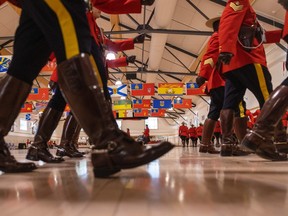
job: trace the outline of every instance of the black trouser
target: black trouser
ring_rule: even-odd
[[[287,78],[283,81],[282,81],[281,85],[283,85],[288,86],[288,78]]]
[[[272,87],[271,76],[267,68],[259,64],[250,64],[241,68],[228,72],[224,74],[226,82],[225,87],[225,96],[224,100],[223,109],[230,109],[237,110],[240,103],[245,93],[246,89],[249,89],[253,93],[257,100],[261,108],[266,100],[268,99],[269,95],[272,91]]]
[[[90,32],[85,12],[85,5],[84,1],[77,1],[63,0],[59,1],[51,0],[27,0],[21,1],[22,5],[22,11],[19,24],[15,36],[13,58],[7,73],[31,85],[33,81],[38,75],[43,66],[47,63],[47,59],[52,51],[54,52],[57,59],[58,64],[65,60],[81,53],[81,52],[90,54],[91,40]],[[65,21],[62,17],[64,12],[70,16],[65,16]],[[58,22],[61,17],[62,22]]]
[[[93,38],[90,39],[92,39],[91,48],[91,53],[99,71],[103,85],[103,87],[106,99],[109,99],[110,97],[107,86],[107,82],[106,69],[103,60],[102,52],[100,50],[99,46],[98,46]],[[51,108],[55,109],[58,111],[63,112],[66,106],[66,102],[63,96],[62,95],[58,85],[57,86],[55,92],[48,104],[47,106]]]

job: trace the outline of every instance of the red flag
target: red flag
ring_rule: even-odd
[[[32,89],[27,99],[28,100],[49,100],[49,88],[32,88]]]
[[[134,109],[134,117],[148,117],[149,115],[149,110],[147,109]]]
[[[192,108],[192,99],[174,99],[174,102],[173,107],[177,109],[185,108],[190,109],[188,108]]]
[[[131,84],[130,87],[130,92],[131,96],[153,96],[155,94],[154,83],[142,83],[138,84]]]
[[[164,117],[166,112],[166,109],[151,109],[151,111],[150,116],[153,117]]]
[[[28,103],[26,103],[22,105],[21,110],[20,112],[23,113],[31,113],[32,111],[32,104]]]
[[[150,108],[150,106],[151,100],[149,99],[144,99],[142,100],[133,100],[133,108]]]
[[[186,95],[206,95],[205,91],[206,87],[206,83],[204,84],[203,84],[199,89],[196,83],[186,83]],[[196,85],[197,87],[195,87]]]

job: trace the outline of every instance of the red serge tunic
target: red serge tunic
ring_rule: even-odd
[[[229,65],[223,65],[223,73],[231,71],[242,67],[249,64],[257,63],[263,66],[267,67],[266,57],[263,44],[261,46],[255,37],[253,43],[254,48],[259,45],[259,47],[248,52],[242,47],[238,41],[238,35],[241,25],[249,26],[253,25],[257,22],[256,18],[256,14],[249,2],[249,0],[228,0],[228,1],[221,17],[219,29],[219,52],[228,52],[234,55]]]
[[[209,93],[211,89],[217,88],[223,86],[225,86],[225,82],[220,75],[219,72],[216,67],[216,63],[218,58],[219,52],[219,48],[218,33],[214,32],[211,37],[208,43],[207,51],[206,52],[202,58],[201,62],[201,66],[200,70],[199,75],[209,81],[207,83],[207,89]]]

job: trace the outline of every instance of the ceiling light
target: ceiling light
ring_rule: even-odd
[[[113,52],[108,52],[106,56],[106,60],[115,60],[116,58],[116,54]]]
[[[122,84],[121,80],[117,80],[115,83],[115,85],[122,85]]]

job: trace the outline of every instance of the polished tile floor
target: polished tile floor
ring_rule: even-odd
[[[7,216],[35,216],[130,216],[178,216],[182,215],[229,216],[288,215],[288,162],[269,162],[252,155],[244,157],[234,157],[224,158],[217,155],[199,154],[196,148],[187,148],[177,147],[159,160],[153,162],[146,166],[124,171],[107,179],[95,179],[92,172],[89,156],[83,159],[67,159],[64,163],[56,165],[37,163],[40,168],[31,173],[19,174],[6,174],[0,173],[0,216]],[[21,161],[25,160],[26,150],[12,150],[13,154]]]

